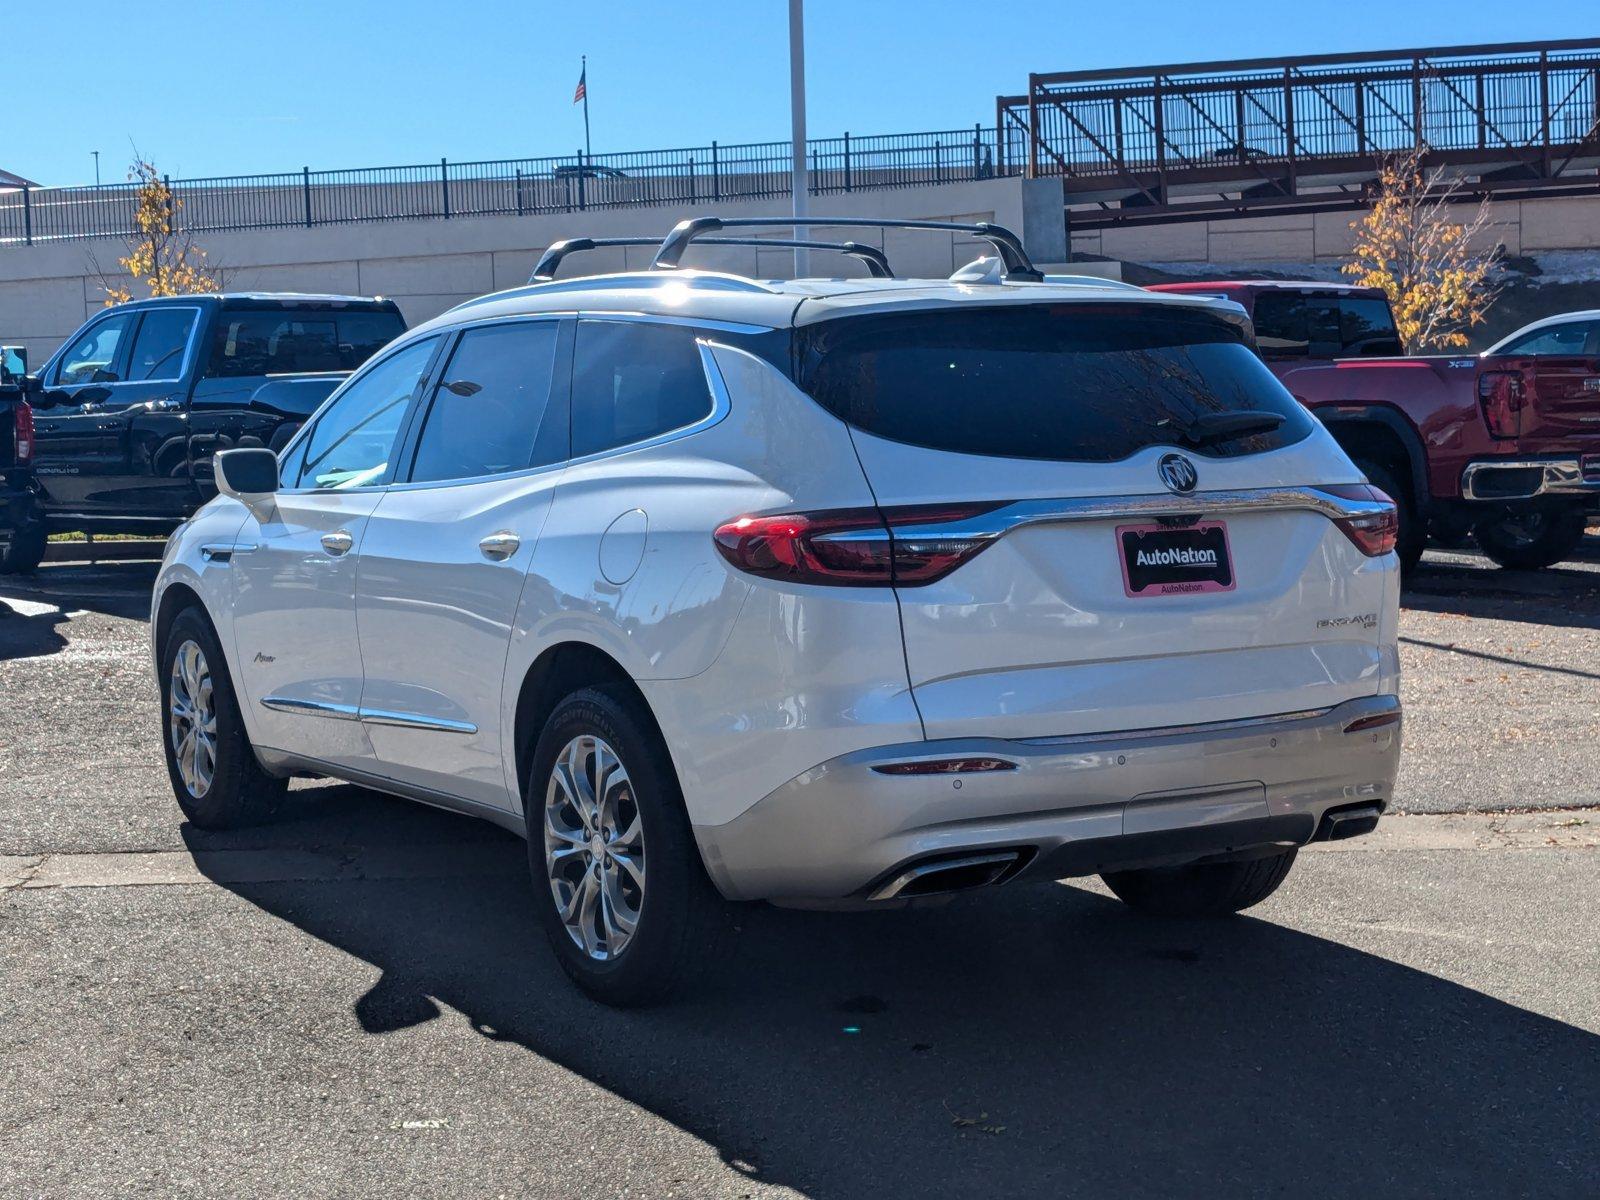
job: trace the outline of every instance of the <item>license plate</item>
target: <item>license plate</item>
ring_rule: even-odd
[[[1232,591],[1236,586],[1226,528],[1224,522],[1200,522],[1190,526],[1170,527],[1157,524],[1121,526],[1115,530],[1119,544],[1125,593],[1128,597],[1140,597]]]

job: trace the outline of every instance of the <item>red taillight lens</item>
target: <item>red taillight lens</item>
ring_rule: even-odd
[[[964,535],[958,530],[940,531],[938,526],[967,519],[1000,507],[999,503],[852,509],[742,517],[718,527],[713,536],[720,552],[733,566],[751,574],[793,582],[845,586],[918,586],[943,577],[988,545],[988,537]]]
[[[1321,490],[1345,499],[1385,504],[1382,510],[1358,515],[1336,518],[1333,522],[1365,556],[1376,557],[1395,551],[1399,527],[1397,508],[1393,499],[1379,489],[1369,484],[1323,486]]]
[[[1514,439],[1520,436],[1521,416],[1526,397],[1526,388],[1521,374],[1514,371],[1485,371],[1478,377],[1478,392],[1486,423],[1492,436],[1498,439]]]
[[[30,464],[34,455],[35,437],[33,411],[30,405],[25,402],[18,402],[15,411],[15,463],[20,466]]]

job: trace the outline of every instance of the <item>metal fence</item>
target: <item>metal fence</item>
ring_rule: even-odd
[[[790,193],[790,142],[723,145],[713,142],[707,146],[601,155],[438,163],[360,169],[168,180],[178,227],[199,232],[431,218],[535,214],[785,196]],[[990,178],[1000,173],[995,129],[978,126],[962,130],[810,140],[810,191],[823,194]],[[134,229],[138,184],[123,183],[80,187],[30,188],[0,193],[0,245],[129,235]]]

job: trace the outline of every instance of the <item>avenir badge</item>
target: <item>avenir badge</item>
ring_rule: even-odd
[[[1199,522],[1191,526],[1135,525],[1117,527],[1125,594],[1130,597],[1227,592],[1236,587],[1225,523],[1221,522]]]

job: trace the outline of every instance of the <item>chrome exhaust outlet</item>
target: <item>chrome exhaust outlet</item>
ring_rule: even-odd
[[[1376,828],[1384,808],[1381,801],[1357,805],[1325,813],[1312,841],[1331,841],[1342,840],[1370,833]]]
[[[1014,849],[996,852],[965,855],[922,862],[901,872],[868,894],[867,900],[876,901],[946,894],[988,886],[1001,881],[1022,856],[1020,851]]]

